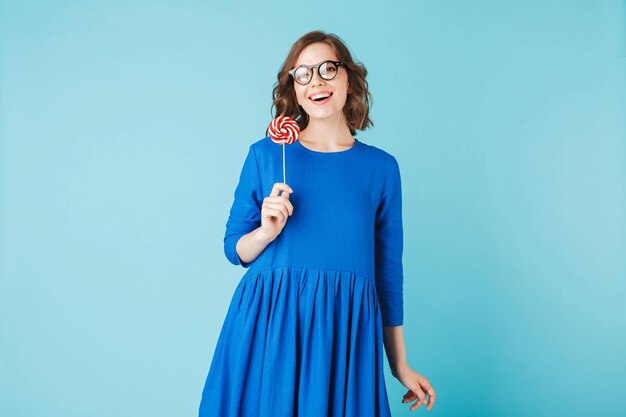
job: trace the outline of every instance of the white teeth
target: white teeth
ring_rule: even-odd
[[[319,98],[324,98],[329,97],[332,95],[329,93],[321,93],[323,94],[318,94],[311,96],[311,100],[315,100]]]

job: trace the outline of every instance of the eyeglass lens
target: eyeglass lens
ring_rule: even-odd
[[[321,78],[328,80],[332,80],[336,76],[337,72],[337,67],[333,62],[328,61],[321,63],[318,67],[318,73]],[[298,67],[295,72],[295,79],[298,83],[303,84],[309,83],[312,78],[313,73],[313,69],[305,67]]]

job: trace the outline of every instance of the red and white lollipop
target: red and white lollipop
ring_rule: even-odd
[[[284,181],[286,184],[285,155],[285,144],[293,144],[298,138],[300,131],[298,123],[293,118],[286,116],[277,116],[270,124],[268,128],[269,137],[274,143],[283,145],[283,171]]]

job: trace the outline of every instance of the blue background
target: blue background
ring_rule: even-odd
[[[2,211],[0,305],[0,416],[191,416],[197,413],[201,392],[224,316],[243,269],[227,263],[221,243],[237,180],[249,144],[263,137],[271,116],[271,87],[293,41],[314,28],[337,33],[369,71],[374,129],[356,134],[362,141],[384,148],[399,159],[403,181],[405,241],[405,333],[409,365],[430,379],[438,393],[432,416],[626,416],[626,161],[626,10],[624,1],[518,1],[292,2],[110,1],[11,1],[1,2],[0,113]],[[393,415],[412,415],[400,401],[406,389],[386,371]]]

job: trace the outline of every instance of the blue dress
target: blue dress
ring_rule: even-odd
[[[266,137],[250,145],[241,173],[226,226],[223,249],[228,260],[247,269],[235,290],[220,333],[202,394],[199,410],[200,417],[314,417],[329,416],[388,417],[390,412],[383,371],[383,326],[398,326],[403,324],[403,275],[402,260],[403,238],[400,171],[395,157],[383,150],[356,140],[351,149],[335,152],[321,152],[308,149],[298,141],[286,146],[286,183],[295,191],[289,196],[294,210],[282,231],[251,264],[242,262],[235,249],[238,239],[260,226],[261,205],[276,182],[283,182],[283,148]]]

